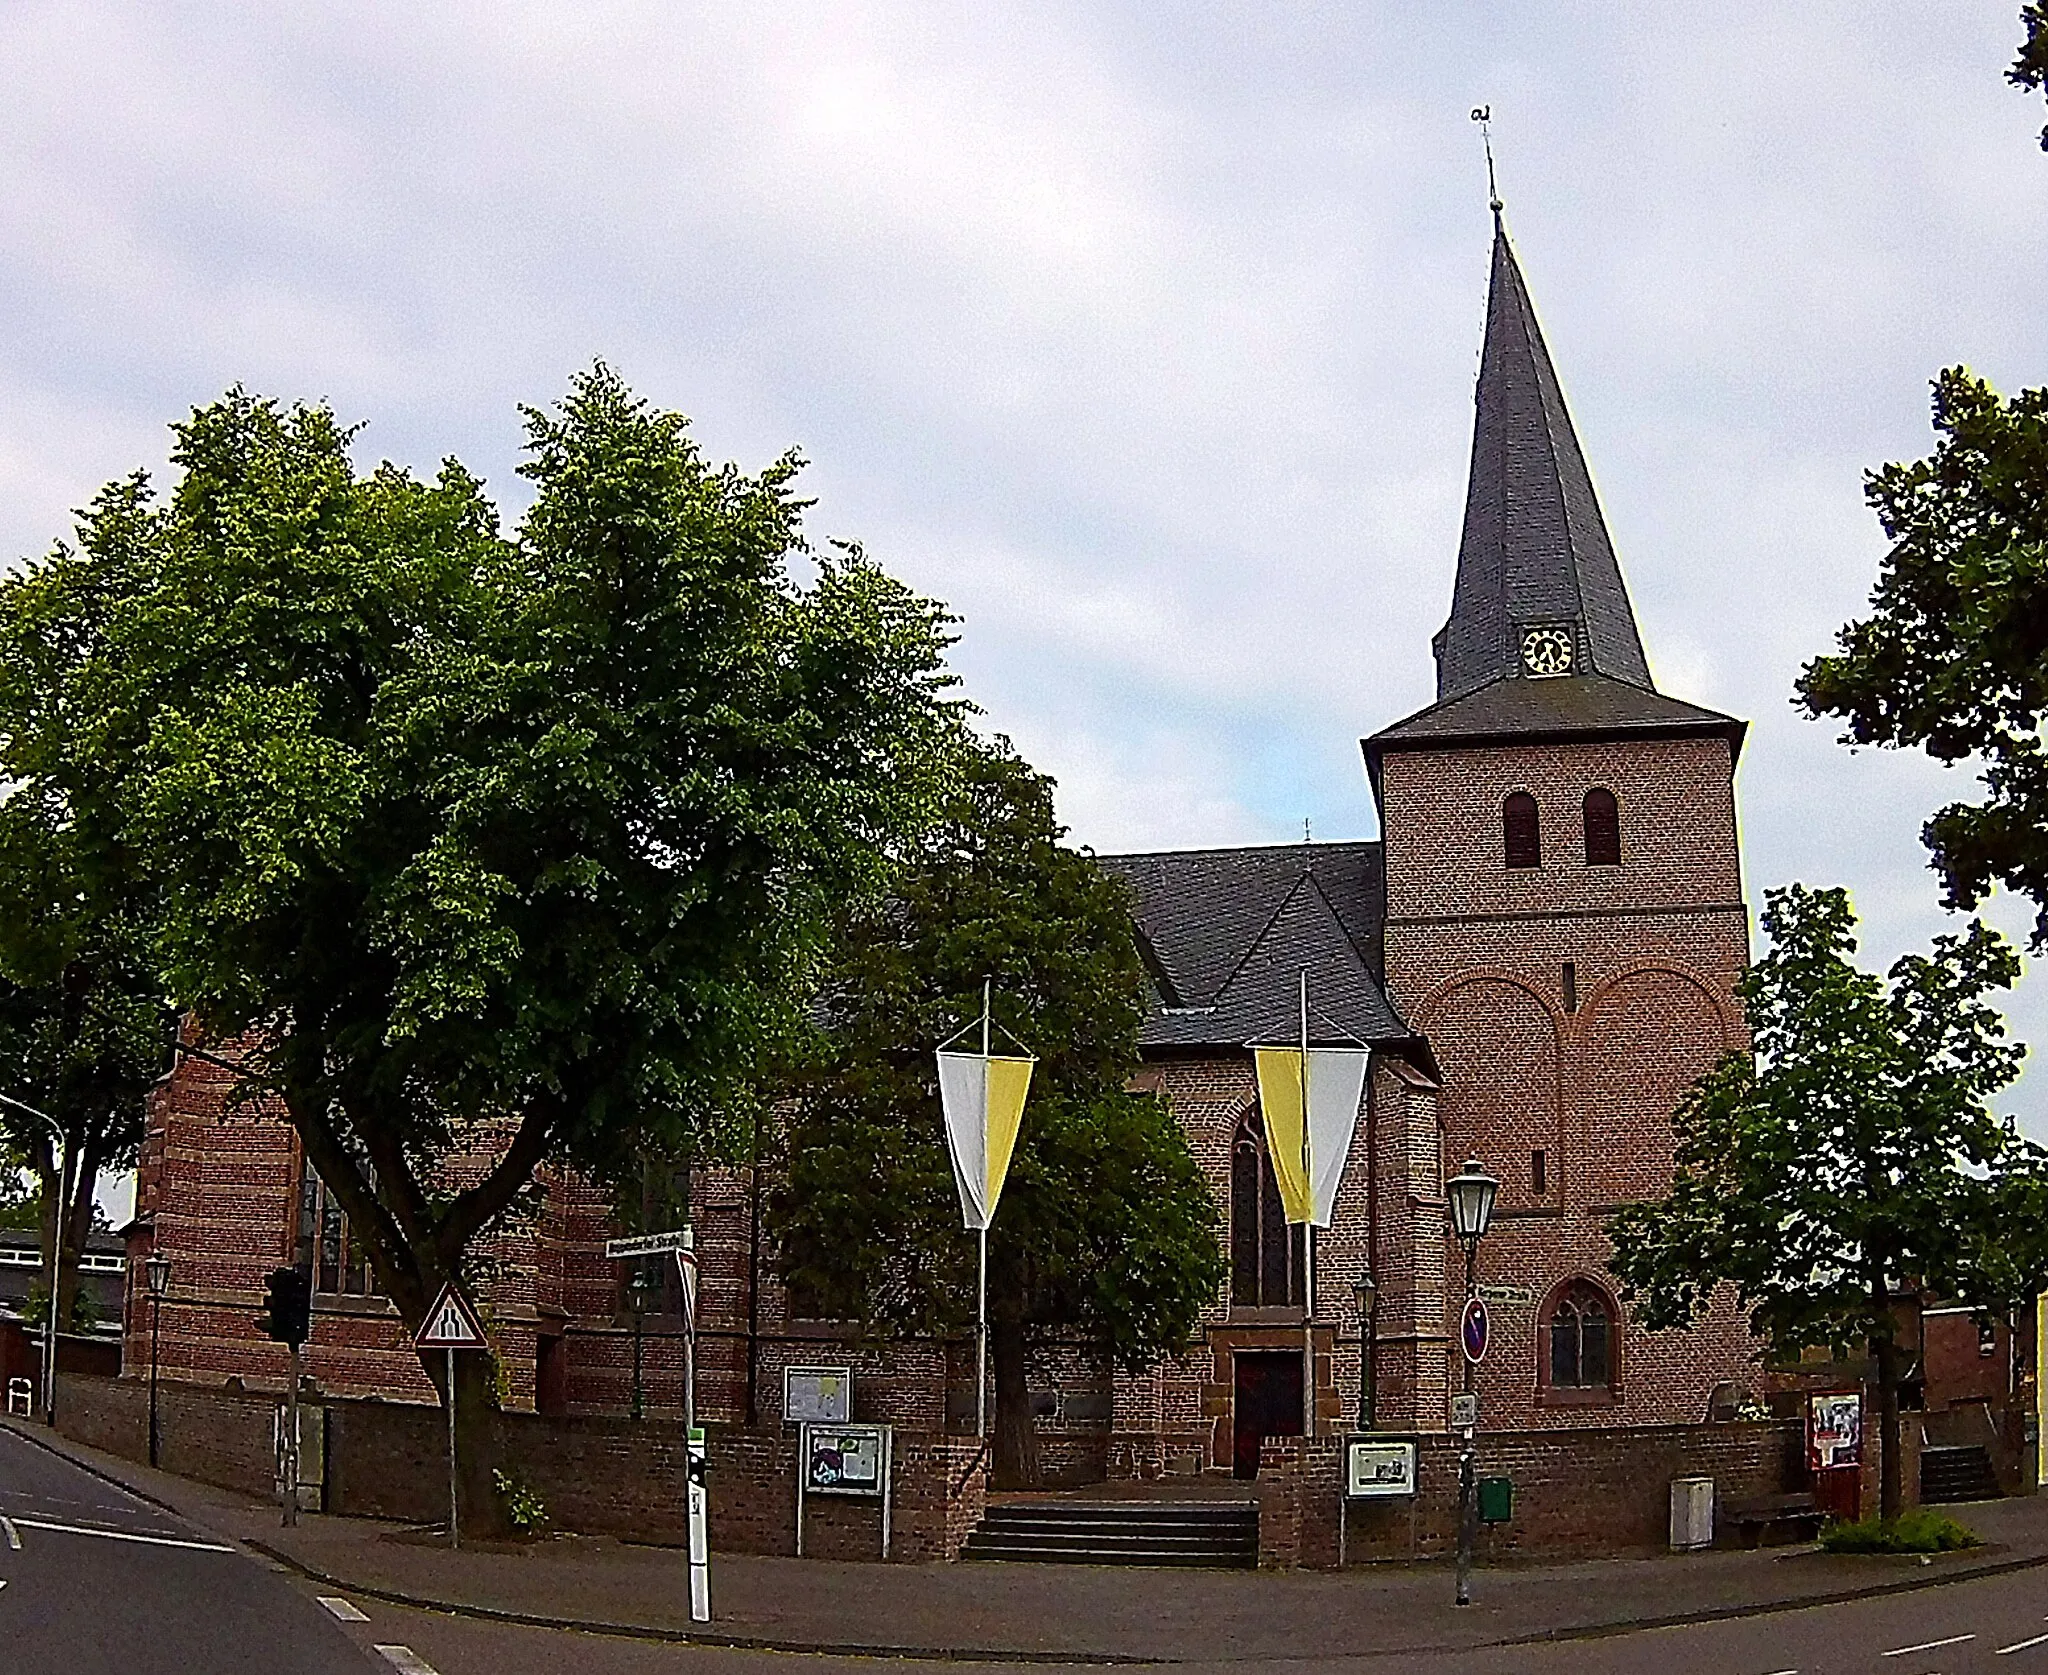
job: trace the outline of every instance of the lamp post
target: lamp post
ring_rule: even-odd
[[[628,1297],[633,1323],[631,1418],[638,1420],[644,1417],[643,1361],[642,1356],[644,1314],[655,1289],[655,1283],[647,1271],[643,1260],[635,1269],[629,1281]]]
[[[1476,1249],[1488,1229],[1499,1182],[1487,1174],[1479,1160],[1468,1160],[1460,1173],[1447,1179],[1446,1192],[1453,1231],[1464,1247],[1466,1262],[1465,1308],[1461,1310],[1460,1338],[1464,1357],[1463,1392],[1467,1400],[1460,1459],[1459,1515],[1456,1602],[1460,1607],[1470,1604],[1470,1572],[1476,1529],[1476,1353],[1466,1338],[1464,1322],[1476,1293]]]
[[[159,1465],[160,1445],[158,1391],[161,1304],[167,1291],[172,1264],[167,1256],[154,1251],[144,1260],[143,1267],[151,1304],[148,1451],[149,1463],[153,1469]]]
[[[1359,1314],[1360,1346],[1360,1381],[1358,1411],[1358,1429],[1370,1432],[1375,1426],[1376,1390],[1376,1281],[1368,1268],[1352,1283]]]

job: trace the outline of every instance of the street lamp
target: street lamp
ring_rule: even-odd
[[[1476,1529],[1476,1395],[1475,1391],[1476,1355],[1464,1329],[1472,1299],[1476,1297],[1476,1245],[1487,1232],[1500,1182],[1487,1174],[1479,1160],[1468,1160],[1460,1173],[1447,1179],[1446,1191],[1453,1231],[1466,1250],[1466,1303],[1461,1312],[1460,1336],[1464,1357],[1463,1392],[1466,1399],[1460,1463],[1460,1492],[1456,1601],[1461,1607],[1470,1604],[1470,1573]]]
[[[1376,1390],[1376,1282],[1369,1269],[1362,1272],[1353,1284],[1360,1322],[1360,1380],[1358,1414],[1358,1426],[1361,1431],[1371,1431],[1375,1425]]]
[[[159,1465],[160,1443],[158,1392],[161,1304],[167,1291],[172,1264],[167,1256],[154,1251],[144,1260],[143,1267],[151,1304],[148,1457],[152,1469]]]
[[[658,1282],[647,1271],[643,1260],[632,1273],[628,1287],[628,1299],[633,1321],[631,1416],[636,1421],[644,1417],[644,1397],[642,1352],[644,1315],[649,1305],[656,1297]]]

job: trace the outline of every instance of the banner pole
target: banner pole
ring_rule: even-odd
[[[1314,1199],[1313,1159],[1310,1143],[1308,995],[1308,973],[1304,966],[1299,975],[1300,1067],[1302,1171],[1310,1202],[1311,1215],[1304,1230],[1303,1415],[1303,1438],[1313,1438],[1315,1434],[1315,1370],[1313,1342],[1315,1228],[1313,1219]]]
[[[988,1344],[987,1304],[987,1209],[984,1205],[978,1236],[977,1369],[976,1405],[978,1437],[987,1437],[986,1399]],[[985,979],[981,1040],[983,1065],[982,1131],[983,1193],[987,1192],[988,1062],[991,1046],[992,979]]]

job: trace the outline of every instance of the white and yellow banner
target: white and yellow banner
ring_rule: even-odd
[[[942,1051],[937,1054],[941,1096],[950,1153],[966,1229],[985,1230],[991,1225],[1007,1175],[1035,1060],[1025,1057]]]
[[[1254,1047],[1258,1086],[1268,1149],[1288,1223],[1330,1227],[1336,1194],[1355,1131],[1369,1058],[1367,1048],[1309,1048],[1305,1078],[1301,1048]],[[1304,1082],[1306,1086],[1306,1125],[1304,1121]]]

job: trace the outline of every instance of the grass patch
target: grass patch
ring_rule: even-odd
[[[1955,1551],[1982,1545],[1979,1536],[1946,1514],[1922,1508],[1907,1511],[1891,1524],[1875,1517],[1853,1522],[1832,1522],[1823,1529],[1819,1541],[1824,1550],[1837,1553],[1920,1554]]]

